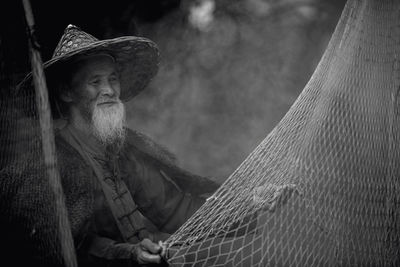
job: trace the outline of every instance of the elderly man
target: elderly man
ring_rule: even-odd
[[[56,131],[56,142],[58,161],[74,241],[80,266],[131,266],[139,264],[161,263],[163,251],[162,243],[156,243],[165,237],[164,233],[172,233],[196,211],[205,201],[205,195],[216,190],[217,184],[205,178],[191,174],[177,167],[169,153],[146,137],[127,128],[125,124],[125,111],[123,102],[130,99],[142,90],[156,73],[158,62],[158,52],[155,44],[148,39],[136,37],[122,37],[109,40],[99,40],[70,24],[61,38],[52,58],[45,66],[54,117],[66,119],[66,124]],[[142,215],[160,230],[155,232],[149,231]],[[29,76],[22,82],[22,88],[30,83]]]

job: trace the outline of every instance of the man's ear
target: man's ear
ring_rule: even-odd
[[[62,86],[60,89],[60,91],[59,96],[61,100],[67,103],[73,102],[73,96],[71,90],[65,86]]]

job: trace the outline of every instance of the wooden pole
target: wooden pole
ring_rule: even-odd
[[[73,240],[70,228],[66,206],[60,178],[57,168],[54,137],[47,86],[41,57],[39,49],[39,45],[35,36],[35,26],[33,14],[29,0],[22,0],[28,29],[28,34],[30,55],[33,80],[35,89],[36,103],[41,130],[42,146],[46,171],[50,186],[55,195],[56,208],[58,223],[57,227],[58,229],[61,251],[65,266],[70,267],[76,267],[77,264]]]

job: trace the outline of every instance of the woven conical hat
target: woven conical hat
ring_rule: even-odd
[[[159,55],[158,49],[156,44],[150,40],[142,37],[130,36],[119,37],[112,39],[100,40],[73,25],[68,25],[63,34],[55,50],[51,59],[43,64],[47,75],[50,69],[54,69],[58,66],[79,56],[101,53],[109,53],[114,57],[120,71],[121,93],[121,100],[126,101],[130,100],[145,88],[158,71]],[[32,73],[29,73],[20,84],[19,88],[32,86]],[[49,92],[53,89],[49,87]]]

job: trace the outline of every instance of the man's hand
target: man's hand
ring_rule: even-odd
[[[138,262],[140,264],[147,264],[154,263],[158,264],[162,262],[162,257],[164,256],[166,248],[165,247],[162,242],[159,242],[159,244],[154,243],[149,239],[146,238],[136,245],[134,250],[132,251],[133,255],[132,256],[134,261]]]

